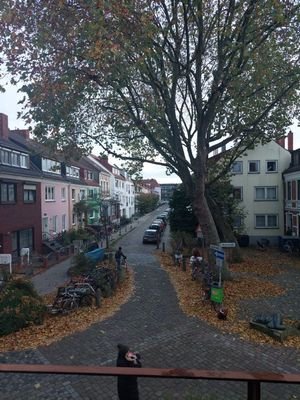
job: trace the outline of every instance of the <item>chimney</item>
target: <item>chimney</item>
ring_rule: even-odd
[[[290,131],[288,133],[287,141],[288,139],[287,148],[290,151],[294,150],[293,149],[293,133],[294,132]]]
[[[14,130],[10,130],[9,132],[17,134],[25,138],[26,140],[29,139],[29,130],[23,129],[16,129]]]
[[[0,113],[0,138],[3,139],[8,140],[8,135],[9,131],[8,126],[8,116],[6,114]]]

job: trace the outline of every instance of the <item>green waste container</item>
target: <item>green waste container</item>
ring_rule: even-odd
[[[212,301],[216,303],[222,303],[224,296],[224,291],[223,287],[216,286],[212,286],[211,289],[211,298],[210,296],[211,301]]]

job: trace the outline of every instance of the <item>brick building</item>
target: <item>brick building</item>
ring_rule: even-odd
[[[36,167],[31,163],[29,153],[21,147],[14,143],[9,137],[8,120],[6,115],[0,113],[0,253],[5,254],[12,254],[13,258],[19,256],[22,248],[29,248],[31,252],[35,251],[40,253],[42,246],[41,223],[41,204],[40,191],[41,180],[40,173]]]

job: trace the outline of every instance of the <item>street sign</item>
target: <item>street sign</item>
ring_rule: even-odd
[[[226,243],[221,243],[218,245],[222,248],[234,248],[236,247],[236,243],[234,242],[226,242],[228,243],[224,242]]]
[[[216,258],[222,260],[224,260],[224,252],[222,251],[215,251],[214,253]]]
[[[223,250],[219,247],[221,246],[211,244],[210,247],[210,249],[218,251],[222,251]]]

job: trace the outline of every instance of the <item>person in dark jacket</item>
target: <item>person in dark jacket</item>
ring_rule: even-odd
[[[139,400],[139,395],[138,388],[137,377],[133,376],[118,376],[118,392],[119,400]],[[118,344],[118,353],[117,364],[116,362],[117,367],[126,367],[141,368],[140,354],[133,352],[132,353],[127,345]]]
[[[122,257],[125,261],[126,260],[126,256],[123,254],[122,247],[119,247],[115,254],[116,267],[119,272],[121,269],[121,265]]]

